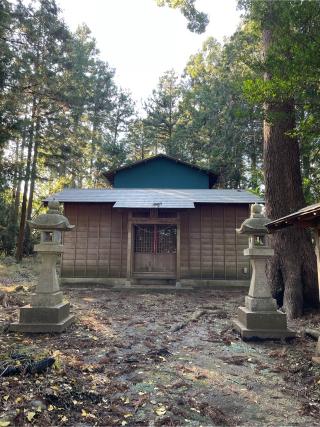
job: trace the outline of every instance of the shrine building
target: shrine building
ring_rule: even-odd
[[[64,236],[64,251],[61,262],[61,277],[63,283],[79,283],[124,286],[142,283],[175,284],[204,286],[217,285],[233,286],[243,283],[248,283],[250,276],[250,263],[243,255],[243,249],[248,246],[247,237],[236,234],[236,230],[249,215],[249,208],[252,203],[261,202],[260,198],[248,191],[236,189],[214,189],[218,176],[209,170],[160,154],[103,174],[111,187],[100,189],[66,189],[52,196],[64,205],[64,213],[75,228]]]

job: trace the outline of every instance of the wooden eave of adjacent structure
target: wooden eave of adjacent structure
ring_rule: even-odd
[[[219,175],[208,169],[186,162],[164,154],[159,154],[140,160],[136,161],[127,165],[125,165],[119,168],[108,171],[103,172],[102,174],[113,187],[115,175],[119,172],[136,166],[150,161],[152,160],[161,158],[171,160],[175,162],[189,167],[198,170],[207,174],[209,178],[209,189],[217,182]]]
[[[312,227],[319,227],[320,223],[320,203],[308,206],[300,210],[286,216],[282,217],[267,224],[266,226],[271,233],[284,228],[292,226],[298,226],[303,228]]]

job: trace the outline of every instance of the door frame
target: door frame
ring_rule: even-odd
[[[132,216],[132,211],[130,211],[128,217],[128,232],[127,255],[127,281],[131,281],[133,277],[138,278],[170,278],[174,279],[179,283],[181,274],[180,271],[180,233],[181,235],[180,226],[180,216],[178,211],[177,216],[173,218],[169,217],[168,218],[148,217],[149,218],[141,217],[142,218]],[[134,274],[134,226],[139,224],[166,224],[175,225],[177,228],[177,235],[176,262],[176,271],[175,275],[168,275],[156,273],[138,273]]]

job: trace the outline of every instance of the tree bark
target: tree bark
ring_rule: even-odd
[[[27,221],[31,219],[32,213],[34,194],[37,171],[38,153],[40,138],[39,134],[40,128],[40,119],[39,114],[36,119],[36,122],[34,134],[34,142],[33,155],[30,174],[30,186],[28,198],[26,217]],[[29,225],[25,226],[23,247],[26,255],[30,255],[33,250],[33,246],[31,240],[31,231]]]
[[[18,188],[19,178],[18,180],[19,174],[18,175],[19,167],[19,158],[20,154],[19,145],[19,141],[17,138],[16,142],[15,153],[14,172],[12,182],[12,194],[11,201],[10,218],[10,222],[14,224],[14,218],[15,206],[16,196]]]
[[[22,142],[20,150],[20,155],[18,163],[18,169],[17,184],[15,193],[14,208],[13,217],[13,221],[15,224],[18,222],[19,208],[20,205],[21,187],[23,179],[22,173],[23,174],[24,155],[24,151],[26,142],[26,135],[27,133],[26,124],[24,124],[22,140]],[[25,117],[25,121],[26,123],[26,119]]]
[[[30,188],[28,202],[27,215],[27,219],[29,220],[31,218],[32,212],[34,194],[35,184],[37,173],[38,151],[39,149],[40,137],[39,133],[40,129],[40,117],[38,116],[36,120],[35,132],[34,139],[34,146],[32,164],[31,168],[30,181]]]
[[[25,175],[23,196],[21,210],[20,222],[16,253],[16,259],[19,263],[22,260],[23,254],[24,239],[27,210],[27,203],[29,184],[31,169],[31,162],[33,146],[35,120],[37,104],[35,97],[34,97],[32,106],[31,123],[29,133],[28,149]]]
[[[252,132],[251,144],[250,155],[250,176],[251,174],[250,181],[251,187],[255,189],[258,187],[257,168],[257,148],[256,144],[257,144],[256,140],[255,123],[253,118],[249,121],[251,122]]]
[[[264,162],[266,212],[268,217],[274,219],[287,215],[305,206],[301,177],[299,144],[297,138],[289,134],[295,129],[295,108],[293,99],[281,102],[265,104],[264,139],[263,150]],[[302,229],[290,227],[274,234],[271,239],[275,254],[268,265],[267,274],[274,297],[281,303],[282,301],[289,318],[302,316],[304,307],[317,305],[318,300],[315,252],[308,231]],[[271,43],[271,30],[265,30],[263,34],[264,52],[266,56]],[[270,75],[266,74],[265,79],[271,79]]]
[[[97,113],[95,110],[94,115],[92,122],[91,141],[91,147],[89,171],[90,178],[93,184],[96,184],[96,174],[94,174],[94,163],[96,159],[96,147],[97,143],[96,142],[97,122],[98,121],[97,117]]]

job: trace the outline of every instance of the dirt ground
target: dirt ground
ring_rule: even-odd
[[[305,327],[319,327],[320,315],[314,313],[289,324],[299,332],[298,338],[290,342],[243,342],[232,329],[231,321],[236,309],[244,300],[244,292],[202,291],[177,294],[142,294],[122,293],[98,289],[65,291],[66,297],[71,301],[76,323],[61,335],[21,335],[6,332],[6,325],[17,318],[18,307],[28,302],[37,276],[31,262],[20,265],[0,265],[0,290],[8,292],[7,307],[0,308],[0,320],[2,331],[0,337],[0,369],[15,361],[10,356],[19,353],[38,360],[50,355],[56,359],[55,365],[44,374],[27,374],[0,378],[0,427],[32,424],[40,426],[56,425],[143,426],[210,426],[214,425],[279,426],[320,426],[320,366],[314,365],[311,361],[316,342],[302,333]],[[181,324],[198,310],[203,310],[202,315],[179,330]]]

